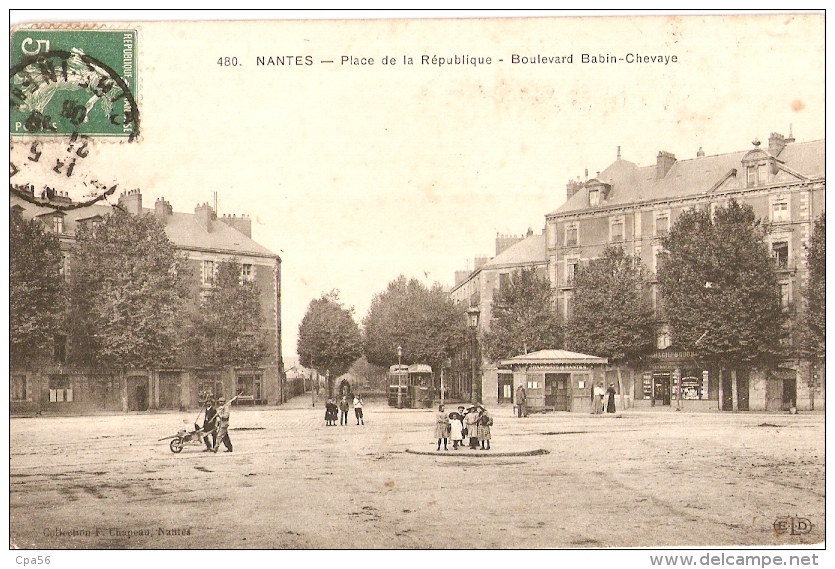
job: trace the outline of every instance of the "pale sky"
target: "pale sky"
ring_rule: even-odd
[[[137,63],[139,67],[142,140],[137,144],[99,143],[90,163],[99,179],[116,181],[122,189],[140,188],[147,208],[163,195],[177,211],[189,212],[218,192],[219,214],[249,214],[253,219],[253,238],[283,259],[284,357],[295,357],[297,330],[309,301],[335,288],[360,322],[373,296],[400,274],[452,286],[455,270],[471,266],[474,255],[493,255],[496,233],[541,232],[547,214],[564,203],[566,180],[608,167],[620,145],[623,158],[641,165],[653,165],[659,149],[692,159],[701,146],[708,155],[747,149],[755,137],[765,142],[773,130],[788,136],[790,123],[797,141],[824,139],[824,17],[811,15],[680,16],[421,20],[159,23],[127,25],[139,29]],[[676,56],[677,63],[580,63],[582,54],[624,57],[628,54]],[[421,55],[491,57],[491,65],[421,65]],[[256,66],[257,56],[311,55],[312,66]],[[511,64],[512,55],[573,56],[573,64]],[[341,65],[341,56],[375,58],[372,66]],[[215,63],[222,56],[237,57],[240,67],[221,67]],[[386,55],[396,57],[397,65],[381,65]],[[414,65],[403,65],[403,55],[413,57]],[[43,12],[22,20],[46,19]]]

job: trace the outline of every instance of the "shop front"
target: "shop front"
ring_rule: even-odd
[[[563,350],[543,350],[501,361],[499,365],[499,376],[507,379],[501,385],[507,385],[506,381],[512,377],[512,394],[521,386],[525,389],[528,410],[532,412],[543,411],[590,412],[592,387],[594,383],[604,382],[607,359]]]
[[[719,374],[712,367],[696,361],[694,352],[667,350],[657,350],[649,360],[649,368],[642,371],[640,384],[636,384],[634,398],[636,408],[658,407],[697,411],[698,410],[715,410],[720,408],[720,397],[722,390],[720,386]]]

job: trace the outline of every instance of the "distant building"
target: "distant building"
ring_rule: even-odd
[[[450,298],[468,309],[476,334],[489,330],[492,314],[492,303],[495,292],[508,285],[513,274],[524,268],[534,268],[543,278],[548,275],[548,263],[545,233],[535,234],[530,228],[525,236],[496,236],[496,256],[488,260],[485,256],[477,259],[472,272],[456,272],[456,283],[450,293]],[[463,351],[453,364],[452,377],[448,382],[451,398],[485,402],[489,404],[511,402],[513,394],[511,387],[512,381],[509,375],[500,382],[496,362],[483,362],[477,343],[471,343],[471,349]]]
[[[593,177],[568,181],[566,204],[546,215],[548,268],[550,278],[557,289],[559,311],[565,318],[571,314],[573,292],[570,280],[579,264],[599,256],[608,245],[621,245],[628,254],[639,254],[651,274],[647,284],[654,304],[658,309],[658,286],[654,276],[657,255],[661,250],[661,239],[683,211],[692,207],[725,205],[732,198],[752,206],[757,216],[770,223],[769,246],[778,266],[783,307],[791,313],[801,309],[801,292],[807,281],[806,250],[816,220],[825,210],[825,140],[796,143],[794,138],[772,133],[765,148],[757,141],[751,149],[726,154],[707,156],[700,147],[694,158],[680,160],[670,152],[660,151],[654,165],[641,167],[620,158],[620,148],[615,162]],[[671,347],[670,331],[661,309],[657,313],[657,350],[648,365],[633,371],[625,388],[627,398],[637,407],[674,405],[680,383],[686,409],[779,410],[795,405],[800,409],[823,407],[824,394],[823,369],[813,369],[805,362],[787,361],[777,370],[754,370],[740,375],[735,390],[729,377],[719,378],[718,370],[694,359],[692,353]]]
[[[215,369],[203,366],[190,355],[185,356],[180,367],[133,371],[119,384],[118,378],[92,369],[71,366],[66,363],[66,336],[56,336],[53,353],[34,361],[30,369],[11,371],[11,406],[23,408],[36,406],[43,410],[62,411],[176,409],[198,406],[205,395],[231,397],[240,393],[238,404],[276,404],[284,402],[288,396],[284,379],[281,343],[281,258],[251,239],[251,219],[246,216],[218,216],[209,204],[197,204],[193,214],[174,212],[170,203],[161,198],[156,201],[153,209],[143,208],[141,191],[132,189],[118,198],[118,205],[133,215],[152,214],[163,224],[168,237],[178,249],[186,254],[192,271],[194,297],[198,302],[203,292],[211,288],[215,272],[220,262],[235,258],[242,266],[242,278],[256,282],[261,292],[262,329],[269,337],[273,355],[253,368]],[[97,205],[57,212],[49,203],[73,203],[65,194],[37,197],[30,191],[31,198],[40,203],[32,203],[11,193],[10,208],[19,210],[24,217],[41,220],[46,230],[58,234],[64,257],[63,273],[68,280],[72,278],[71,250],[76,229],[82,224],[98,222],[112,210],[110,205]]]

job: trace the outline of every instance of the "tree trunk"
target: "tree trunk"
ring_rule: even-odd
[[[815,392],[816,383],[815,378],[815,364],[812,360],[809,367],[809,379],[808,383],[809,393],[809,403],[810,405],[809,410],[814,412]],[[796,408],[796,401],[794,404]]]
[[[735,367],[731,371],[731,378],[732,386],[731,384],[732,394],[732,410],[735,412],[739,410],[738,392],[737,375],[737,371]]]
[[[619,397],[620,407],[622,411],[625,410],[624,395],[622,380],[622,371],[619,365],[617,368],[617,377],[618,383]]]
[[[723,376],[723,370],[720,366],[719,370],[718,393],[718,410],[723,412],[724,408],[724,399]]]

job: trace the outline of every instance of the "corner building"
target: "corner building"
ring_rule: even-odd
[[[647,285],[657,316],[657,349],[644,367],[627,371],[624,388],[627,401],[635,407],[678,406],[688,410],[747,410],[824,409],[825,396],[825,367],[798,360],[783,361],[777,369],[741,371],[735,385],[704,362],[697,361],[693,353],[677,350],[671,343],[669,325],[665,322],[655,274],[657,254],[662,250],[661,239],[682,212],[693,207],[716,207],[734,199],[752,206],[756,215],[769,224],[768,244],[777,263],[783,308],[793,314],[803,309],[802,292],[807,283],[806,249],[816,220],[825,210],[825,140],[797,143],[794,138],[771,133],[766,147],[755,140],[751,149],[708,157],[700,148],[695,158],[680,160],[671,152],[659,151],[655,165],[639,166],[621,158],[619,147],[616,161],[594,176],[567,182],[567,200],[559,209],[546,215],[546,234],[549,277],[557,290],[557,307],[564,319],[571,314],[573,293],[570,281],[579,264],[600,256],[608,245],[621,245],[628,254],[639,254],[649,273]],[[614,371],[608,370],[607,382],[614,380]],[[676,399],[680,385],[682,400]]]
[[[67,364],[67,337],[58,334],[49,353],[35,354],[26,369],[12,369],[10,376],[10,408],[12,413],[50,412],[63,413],[80,413],[98,411],[143,411],[151,409],[183,409],[197,407],[206,395],[229,398],[241,394],[236,404],[247,405],[281,404],[287,400],[287,393],[281,348],[281,258],[251,239],[251,219],[246,216],[218,216],[209,204],[197,204],[193,214],[174,212],[171,204],[162,198],[157,200],[153,209],[143,208],[141,191],[131,190],[119,196],[118,205],[133,215],[152,214],[163,225],[167,236],[178,250],[186,254],[190,270],[193,302],[199,303],[204,293],[210,289],[219,263],[234,258],[242,265],[242,278],[256,282],[261,294],[261,331],[268,336],[272,354],[256,366],[249,368],[214,368],[205,366],[191,354],[186,353],[176,367],[129,371],[124,379],[102,370]],[[83,224],[95,224],[112,210],[111,206],[98,204],[81,208],[62,211],[51,208],[49,204],[71,205],[68,195],[36,196],[30,187],[30,201],[11,194],[10,208],[19,210],[24,218],[40,220],[46,231],[57,233],[64,258],[63,274],[66,279],[72,279],[72,262],[71,251],[76,229]],[[188,314],[183,313],[184,326],[188,321]]]

